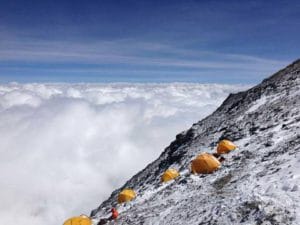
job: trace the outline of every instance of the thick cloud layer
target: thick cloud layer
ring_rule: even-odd
[[[11,84],[0,86],[0,178],[0,197],[1,201],[0,210],[1,223],[11,225],[25,222],[32,225],[54,225],[61,224],[67,217],[84,213],[88,214],[90,210],[94,208],[116,188],[121,185],[133,175],[157,157],[161,152],[174,138],[177,133],[188,128],[195,122],[212,112],[224,99],[229,93],[241,90],[246,86],[187,84],[108,84],[103,85],[77,84],[70,85],[64,84]]]

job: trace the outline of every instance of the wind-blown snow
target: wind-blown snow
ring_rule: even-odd
[[[2,224],[11,225],[25,222],[32,225],[53,225],[61,224],[67,217],[84,213],[88,214],[90,210],[135,173],[156,158],[165,146],[169,144],[176,134],[210,113],[222,102],[229,93],[239,91],[246,86],[189,84],[105,84],[101,85],[83,84],[12,84],[0,85],[0,136],[1,150],[0,165],[0,197],[1,201],[0,214]]]

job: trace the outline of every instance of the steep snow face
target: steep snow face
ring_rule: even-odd
[[[300,59],[286,68],[275,74],[250,90],[229,96],[219,108],[210,116],[195,124],[188,130],[178,135],[175,140],[165,150],[158,159],[149,165],[125,184],[122,188],[126,187],[135,188],[138,197],[132,202],[118,206],[120,217],[117,224],[204,224],[265,224],[300,224],[300,102]],[[198,154],[202,152],[214,152],[218,141],[224,138],[230,139],[238,145],[238,149],[227,155],[220,170],[208,175],[191,175],[189,171],[190,161]],[[95,224],[102,217],[106,216],[110,207],[116,205],[116,197],[119,191],[118,189],[112,193],[111,197],[92,212]],[[181,177],[175,181],[164,184],[160,184],[160,177],[163,171],[170,167],[180,170]]]

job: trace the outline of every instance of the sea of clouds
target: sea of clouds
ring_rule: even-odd
[[[112,191],[120,186],[133,175],[159,156],[165,147],[174,139],[176,134],[188,128],[194,123],[215,110],[230,93],[246,89],[244,85],[190,84],[35,84],[22,84],[12,83],[0,85],[0,194],[0,216],[2,224],[12,225],[26,222],[31,225],[55,225],[62,224],[65,219],[74,215],[87,214],[109,196]]]

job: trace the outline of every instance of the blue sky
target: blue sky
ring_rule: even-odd
[[[197,0],[167,1],[140,0],[130,1],[101,0],[77,1],[55,0],[31,1],[1,0],[0,15],[0,82],[171,82],[178,81],[182,82],[255,83],[293,61],[299,57],[300,43],[300,2],[295,0],[285,1],[256,1],[211,0],[203,1]]]

